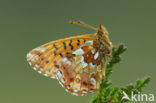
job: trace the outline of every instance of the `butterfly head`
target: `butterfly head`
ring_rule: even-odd
[[[102,51],[103,51],[108,54],[110,54],[112,50],[113,45],[112,47],[112,42],[110,40],[108,36],[108,32],[106,28],[101,24],[100,24],[98,28],[97,35],[101,44],[102,44],[100,48],[101,50]]]

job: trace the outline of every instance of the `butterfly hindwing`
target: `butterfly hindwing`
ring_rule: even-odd
[[[103,74],[102,67],[104,70],[103,61],[105,64],[105,61],[101,60],[100,53],[95,47],[94,49],[93,42],[94,42],[92,39],[91,41],[87,41],[87,42],[83,44],[78,48],[70,54],[60,60],[55,67],[55,71],[56,75],[57,78],[60,83],[65,89],[73,94],[77,95],[81,95],[90,93],[94,92],[99,88],[101,80],[102,80],[104,75]]]

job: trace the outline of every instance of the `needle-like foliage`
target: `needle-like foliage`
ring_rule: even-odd
[[[126,51],[126,47],[122,44],[117,47],[114,47],[112,51],[112,57],[110,61],[106,64],[106,76],[105,80],[101,83],[100,87],[96,95],[92,96],[90,103],[125,103],[130,102],[130,101],[126,99],[122,99],[123,95],[123,91],[130,97],[131,97],[131,93],[132,91],[136,94],[142,92],[142,87],[144,87],[148,82],[149,84],[150,78],[151,77],[146,77],[140,80],[137,80],[136,83],[127,85],[127,86],[120,88],[122,87],[114,87],[110,86],[112,85],[112,80],[111,82],[110,76],[112,75],[113,67],[116,63],[119,63],[121,59],[120,55],[124,52]]]

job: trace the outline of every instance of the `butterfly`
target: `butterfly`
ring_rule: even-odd
[[[27,55],[27,60],[34,70],[43,75],[48,77],[57,79],[62,86],[63,87],[64,87],[67,92],[69,92],[74,95],[82,95],[92,93],[96,91],[97,91],[100,86],[100,83],[105,80],[105,66],[107,58],[105,57],[111,56],[112,48],[113,46],[108,36],[108,33],[105,27],[101,24],[96,28],[85,23],[81,21],[69,21],[70,24],[77,24],[81,26],[93,29],[97,31],[96,33],[88,35],[84,35],[76,36],[71,37],[50,42],[41,46],[38,47],[30,51]]]

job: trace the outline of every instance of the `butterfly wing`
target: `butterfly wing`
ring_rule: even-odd
[[[83,35],[81,36],[73,37],[56,41],[51,42],[37,48],[28,53],[27,58],[28,61],[33,68],[44,75],[53,78],[57,78],[60,84],[68,91],[73,94],[77,95],[81,95],[91,93],[95,91],[99,88],[101,80],[102,79],[103,79],[104,74],[105,62],[105,58],[101,56],[100,51],[93,45],[95,45],[96,37],[93,35]]]
[[[55,76],[54,69],[57,62],[64,57],[69,54],[81,45],[86,42],[90,40],[92,40],[96,37],[89,35],[80,35],[82,36],[77,36],[64,39],[56,40],[58,41],[53,41],[49,43],[43,45],[34,49],[28,53],[26,58],[29,63],[33,68],[33,69],[46,76],[53,78],[55,78]]]
[[[100,52],[96,49],[98,48],[94,48],[94,41],[92,40],[90,41],[88,41],[81,46],[70,54],[63,58],[58,62],[56,67],[55,70],[56,76],[61,85],[68,91],[74,95],[81,95],[91,93],[97,91],[104,76],[105,60],[105,58],[101,56]]]

